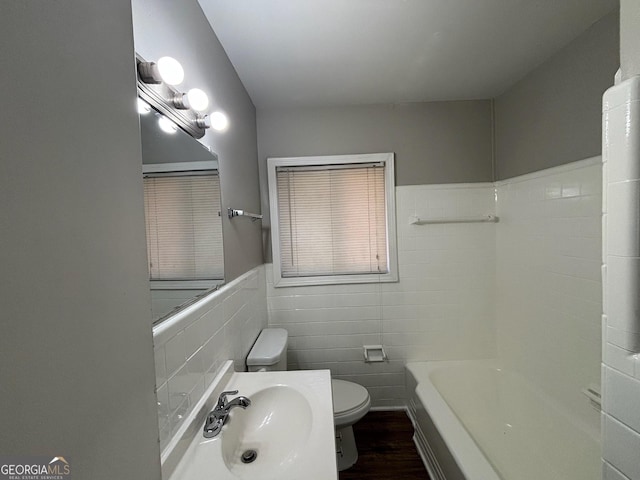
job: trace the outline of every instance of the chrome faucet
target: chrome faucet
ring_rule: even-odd
[[[244,409],[251,405],[250,399],[244,396],[240,396],[230,401],[227,401],[227,395],[234,395],[238,394],[238,390],[226,391],[221,393],[215,407],[208,415],[204,426],[204,430],[203,434],[205,438],[213,438],[219,434],[226,421],[231,409],[235,407],[240,407]]]

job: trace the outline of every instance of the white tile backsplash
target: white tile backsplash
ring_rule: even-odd
[[[409,225],[414,216],[452,216],[465,217],[486,216],[495,212],[494,184],[464,184],[460,185],[431,185],[396,187],[398,245],[400,282],[394,283],[273,288],[271,265],[267,265],[267,303],[269,310],[269,326],[286,328],[290,334],[289,357],[290,369],[329,368],[337,378],[350,379],[368,387],[374,407],[402,406],[405,400],[403,367],[404,361],[463,358],[487,358],[495,355],[495,340],[493,302],[495,275],[495,224]],[[363,348],[364,344],[384,344],[389,360],[384,363],[364,363]]]
[[[637,241],[640,230],[640,218],[638,214],[640,207],[640,181],[628,181],[608,184],[608,217],[609,227],[607,235],[608,254],[632,257],[640,256],[640,246]]]
[[[629,376],[634,376],[635,362],[633,356],[633,352],[621,348],[603,340],[603,363],[608,366],[621,372]],[[606,317],[603,321],[603,325],[606,324]],[[606,338],[606,332],[603,338]]]
[[[497,183],[497,212],[500,222],[496,225],[497,257],[497,332],[499,357],[508,368],[517,371],[548,394],[566,410],[575,413],[579,419],[594,430],[598,431],[600,419],[580,391],[590,384],[600,385],[602,288],[601,281],[601,207],[601,161],[596,158],[538,172]]]
[[[603,403],[603,452],[604,464],[603,475],[605,479],[640,479],[640,416],[638,408],[640,404],[640,362],[637,355],[640,351],[640,315],[638,311],[638,290],[640,278],[640,164],[640,77],[634,77],[608,90],[604,95],[603,108],[603,182],[604,194],[602,211],[607,213],[603,217],[603,259],[606,282],[603,291],[605,299],[603,321],[603,376],[605,383]]]
[[[182,425],[184,419],[199,400],[218,373],[226,360],[234,360],[236,370],[243,370],[245,357],[258,334],[267,324],[266,287],[263,265],[250,271],[161,324],[154,329],[154,345],[161,449],[165,448],[173,436]]]
[[[640,398],[640,381],[632,377],[611,368],[605,367],[605,373],[604,378],[606,391],[616,392],[616,394],[607,396],[607,402],[606,407],[608,414],[637,432],[640,432],[640,409],[637,404],[637,399]]]
[[[166,367],[169,377],[184,365],[186,359],[185,336],[184,331],[181,331],[167,341],[164,347],[166,362]],[[156,345],[156,348],[162,348],[162,345]]]
[[[339,286],[273,288],[271,266],[267,265],[267,303],[269,310],[269,326],[286,328],[290,333],[289,358],[290,368],[329,368],[336,377],[351,379],[368,387],[375,406],[399,406],[405,402],[402,375],[385,375],[390,364],[396,367],[406,361],[483,358],[496,356],[496,335],[515,334],[514,341],[503,349],[503,356],[513,363],[516,357],[533,365],[533,379],[544,382],[547,371],[564,372],[573,379],[560,392],[571,406],[577,402],[587,418],[598,422],[579,390],[589,383],[599,383],[601,287],[600,161],[592,159],[494,184],[437,185],[396,187],[400,282]],[[409,225],[413,217],[478,217],[498,213],[499,224],[457,224]],[[362,344],[383,343],[390,361],[382,364],[364,364]],[[496,296],[508,298],[499,325],[505,330],[501,333],[496,326]],[[570,351],[588,352],[584,364]]]
[[[640,462],[639,458],[640,446],[640,434],[631,429],[623,423],[610,416],[605,414],[603,424],[603,456],[606,461],[615,467],[622,473],[632,480],[640,480]]]
[[[640,300],[637,294],[629,295],[629,291],[640,292],[640,258],[628,257],[623,257],[615,255],[610,255],[607,261],[607,269],[609,281],[606,287],[607,296],[609,300],[607,314],[609,326],[619,330],[636,333],[640,332]]]
[[[154,347],[154,357],[156,377],[156,386],[163,385],[167,380],[166,368],[165,353],[165,347]]]

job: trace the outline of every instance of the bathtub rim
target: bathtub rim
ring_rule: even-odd
[[[430,380],[430,374],[437,369],[474,364],[488,368],[497,369],[501,368],[500,363],[495,359],[485,359],[481,360],[455,360],[408,362],[406,366],[407,371],[414,377],[416,385],[415,392],[457,465],[467,480],[503,480],[500,476],[437,389]]]

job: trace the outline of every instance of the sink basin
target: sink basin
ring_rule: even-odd
[[[222,456],[229,471],[239,478],[256,478],[259,473],[266,470],[275,474],[279,474],[293,463],[307,447],[307,443],[311,433],[312,421],[312,412],[309,402],[300,392],[288,386],[280,385],[264,389],[251,396],[252,405],[245,410],[239,409],[233,410],[221,435]],[[251,463],[242,462],[242,454],[253,450],[257,455]],[[287,424],[294,425],[293,429],[281,428]]]
[[[330,371],[311,371],[234,373],[224,390],[237,390],[252,401],[247,409],[233,408],[225,424],[218,436],[208,439],[203,437],[201,424],[194,439],[171,476],[169,480],[224,480],[241,479],[262,480],[337,479]]]

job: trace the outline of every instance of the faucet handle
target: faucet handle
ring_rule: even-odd
[[[217,402],[216,409],[220,409],[225,407],[227,403],[227,398],[225,398],[229,395],[234,395],[238,394],[238,390],[234,390],[232,391],[225,391],[221,393],[219,397]]]

